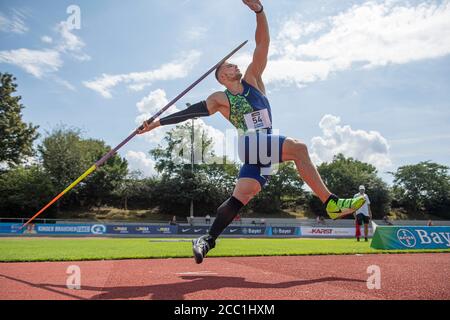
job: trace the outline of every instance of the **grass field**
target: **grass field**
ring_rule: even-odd
[[[130,239],[94,238],[82,239],[30,238],[14,239],[0,239],[0,262],[39,261],[66,261],[99,260],[131,259],[142,258],[171,258],[192,257],[191,244],[188,239]],[[225,239],[218,239],[216,248],[209,253],[208,257],[241,256],[266,256],[301,255],[348,254],[399,253],[412,252],[450,252],[450,249],[444,250],[421,250],[381,251],[370,248],[370,242],[357,242],[353,239],[326,240],[322,239]]]

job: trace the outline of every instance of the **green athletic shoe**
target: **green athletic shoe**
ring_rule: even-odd
[[[336,195],[332,194],[329,198],[326,203],[326,210],[330,218],[334,220],[344,217],[354,212],[363,206],[365,202],[365,198],[362,196],[350,199],[339,199]]]

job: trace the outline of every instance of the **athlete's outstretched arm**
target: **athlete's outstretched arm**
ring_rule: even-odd
[[[146,120],[143,124],[143,129],[138,131],[138,134],[142,134],[150,131],[158,127],[168,125],[180,123],[193,118],[210,116],[218,111],[219,105],[217,101],[217,92],[208,97],[206,101],[202,101],[190,106],[184,110],[183,110],[160,119],[157,119],[149,124]]]
[[[259,0],[243,0],[244,3],[252,10],[256,12],[257,22],[256,32],[255,35],[256,47],[253,55],[253,59],[246,72],[246,76],[250,76],[255,78],[256,80],[260,79],[266,67],[269,48],[270,42],[270,36],[268,22],[266,16],[264,12],[264,8]]]

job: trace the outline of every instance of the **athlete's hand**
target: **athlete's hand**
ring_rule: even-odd
[[[143,126],[142,124],[143,128],[142,130],[138,130],[137,133],[140,135],[148,132],[160,126],[160,123],[158,118],[151,123],[150,124],[146,121],[144,121]]]
[[[256,12],[261,10],[262,6],[262,5],[260,0],[242,0],[244,4],[248,6],[252,11]]]

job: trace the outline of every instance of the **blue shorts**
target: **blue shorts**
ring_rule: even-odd
[[[282,148],[286,138],[285,136],[262,133],[251,133],[239,138],[239,156],[242,162],[244,163],[240,171],[239,178],[251,178],[257,180],[263,188],[270,177],[272,165],[282,162]]]

